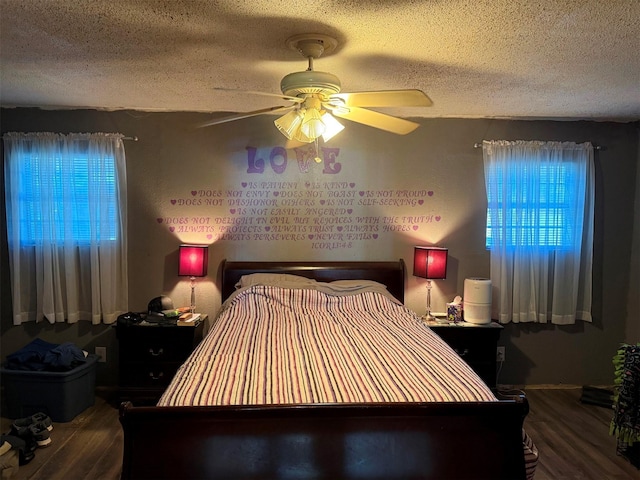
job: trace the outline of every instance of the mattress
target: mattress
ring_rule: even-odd
[[[426,326],[416,314],[395,300],[379,284],[345,281],[328,284],[312,281],[299,285],[245,283],[224,305],[209,333],[180,368],[159,402],[159,406],[254,405],[278,405],[324,403],[408,402],[458,402],[497,401],[492,392],[466,363],[443,341]]]

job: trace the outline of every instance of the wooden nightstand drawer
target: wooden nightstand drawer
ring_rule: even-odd
[[[163,325],[151,324],[117,325],[116,330],[119,343],[119,381],[121,400],[129,399],[135,402],[155,403],[172,379],[178,369],[202,339],[204,326],[207,317],[203,316],[201,321],[192,326]]]
[[[468,341],[465,339],[452,338],[446,339],[447,335],[441,336],[456,352],[462,358],[469,362],[476,362],[485,361],[492,356],[495,356],[495,346],[492,347],[491,342],[480,344],[474,341]],[[435,332],[440,335],[440,331]]]
[[[127,361],[167,361],[185,359],[193,349],[192,338],[182,339],[178,337],[172,338],[143,338],[128,338],[120,340],[119,346],[121,355],[123,355]]]
[[[484,381],[491,388],[496,388],[496,350],[502,326],[496,323],[484,325],[477,325],[465,323],[461,324],[441,324],[429,323],[429,327],[445,341]]]
[[[120,384],[138,386],[161,385],[166,386],[174,376],[181,364],[180,362],[136,362],[127,364],[127,368],[123,370],[120,379]]]

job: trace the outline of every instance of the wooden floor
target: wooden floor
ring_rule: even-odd
[[[602,407],[579,403],[581,389],[527,389],[531,410],[524,426],[540,451],[540,460],[536,474],[536,480],[579,479],[583,480],[628,479],[640,479],[640,471],[615,453],[615,439],[608,434],[612,410]],[[42,480],[117,480],[120,474],[123,438],[118,418],[117,406],[103,394],[98,394],[95,405],[67,423],[55,423],[51,433],[52,443],[49,447],[37,450],[35,457],[29,464],[20,467],[17,479]],[[2,433],[7,433],[10,427],[10,420],[1,418]]]
[[[622,457],[616,455],[616,438],[609,435],[609,427],[613,414],[612,409],[580,403],[581,389],[530,389],[526,391],[530,406],[530,412],[525,421],[525,429],[538,447],[540,459],[536,472],[535,480],[575,479],[612,480],[640,479],[640,471]]]
[[[50,445],[36,450],[34,459],[26,465],[20,466],[16,480],[28,479],[47,480],[114,480],[120,478],[123,446],[123,436],[118,417],[118,411],[115,402],[111,401],[107,392],[98,391],[95,400],[95,405],[77,416],[70,422],[53,424],[54,428],[50,435],[52,440]],[[0,421],[2,433],[9,433],[11,420],[2,417]]]

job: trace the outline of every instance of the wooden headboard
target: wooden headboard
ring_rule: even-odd
[[[226,300],[233,292],[241,276],[253,273],[268,273],[291,274],[302,276],[324,282],[328,282],[337,280],[358,279],[374,280],[385,285],[390,293],[400,301],[404,303],[405,262],[401,259],[397,261],[365,262],[246,262],[239,262],[223,260],[220,265],[222,282],[222,301]]]

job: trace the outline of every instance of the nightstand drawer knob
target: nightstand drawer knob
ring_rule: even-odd
[[[160,372],[160,373],[156,375],[152,372],[149,373],[150,378],[154,380],[158,380],[162,378],[163,376],[163,372]]]
[[[466,347],[464,350],[460,351],[458,349],[454,349],[457,354],[461,357],[463,357],[469,353],[469,351]]]
[[[156,352],[152,347],[151,349],[150,347],[149,352],[152,356],[159,356],[163,354],[163,348],[159,348]]]

